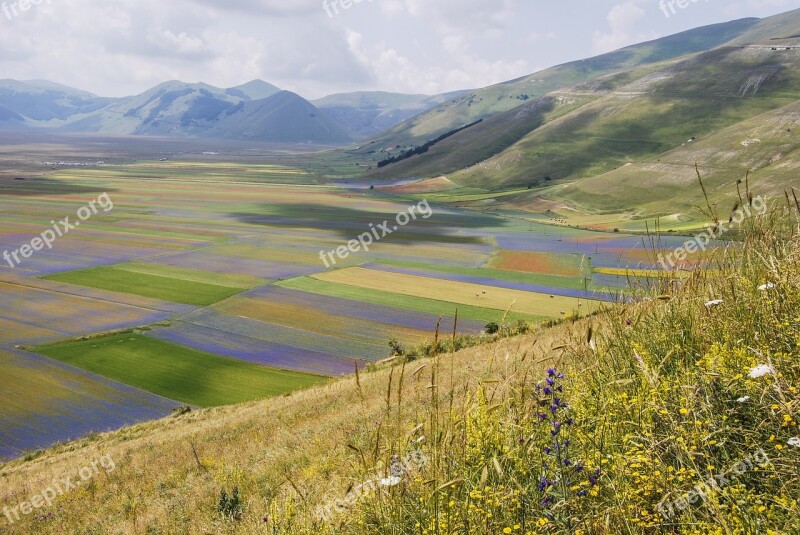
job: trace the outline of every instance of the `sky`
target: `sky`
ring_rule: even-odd
[[[678,0],[686,7],[663,8],[657,0],[147,0],[0,0],[0,78],[49,80],[110,97],[138,94],[166,80],[207,83],[219,87],[230,87],[259,78],[312,99],[339,92],[378,90],[430,94],[480,87],[526,75],[548,67],[709,24],[747,17],[765,17],[800,7],[800,0]]]

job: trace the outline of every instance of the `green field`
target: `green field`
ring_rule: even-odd
[[[203,272],[144,264],[138,264],[130,267],[125,266],[103,267],[69,272],[43,277],[49,280],[82,286],[137,295],[182,304],[201,306],[208,306],[233,296],[254,285],[243,282],[249,279],[242,277],[226,277],[222,275],[210,274],[203,275]],[[206,282],[213,276],[218,280],[225,281],[227,285],[223,285]]]
[[[184,268],[165,265],[140,262],[132,263],[114,266],[114,269],[137,273],[183,280],[191,282],[242,289],[248,289],[270,282],[266,280],[253,276],[243,275],[227,274],[211,272],[188,268]]]
[[[280,395],[324,381],[322,377],[296,372],[274,369],[198,351],[136,334],[129,333],[82,341],[70,341],[37,348],[36,352],[51,358],[171,399],[202,407],[232,404]]]
[[[503,316],[503,312],[493,309],[404,295],[388,292],[369,290],[347,285],[332,283],[308,277],[300,277],[293,279],[278,282],[277,285],[285,288],[346,299],[389,306],[413,311],[452,316],[457,309],[459,318],[487,323],[500,321]],[[528,315],[511,311],[507,317],[507,321],[516,321],[520,319],[530,322],[538,323],[548,318]]]

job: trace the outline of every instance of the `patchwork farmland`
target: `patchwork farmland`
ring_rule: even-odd
[[[433,205],[433,217],[416,220],[328,269],[320,259],[320,251],[334,250],[419,201],[432,186],[405,184],[402,198],[384,191],[322,183],[311,170],[290,166],[193,160],[116,163],[92,168],[43,170],[29,161],[26,180],[0,179],[0,250],[14,250],[100,194],[109,193],[114,209],[97,215],[15,267],[0,264],[0,288],[4,304],[0,317],[0,373],[9,378],[10,400],[0,410],[0,456],[10,456],[60,441],[168,414],[179,406],[216,406],[282,394],[327,380],[389,357],[391,339],[409,347],[431,340],[436,326],[450,333],[457,312],[459,333],[479,334],[487,323],[504,321],[534,323],[590,313],[617,295],[626,282],[625,266],[652,268],[652,261],[630,253],[641,247],[641,238],[576,230]]]

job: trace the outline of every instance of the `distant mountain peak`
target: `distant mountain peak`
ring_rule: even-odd
[[[232,95],[243,96],[250,100],[259,100],[267,98],[279,93],[281,89],[274,85],[259,79],[256,79],[241,85],[228,89],[227,93]]]

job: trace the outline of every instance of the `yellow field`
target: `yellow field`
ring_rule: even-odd
[[[628,277],[633,279],[642,278],[659,278],[664,277],[673,278],[687,278],[693,273],[689,271],[669,271],[654,270],[619,268],[595,267],[594,272],[599,274],[624,277]],[[714,274],[718,271],[711,270],[703,274]]]
[[[318,280],[436,300],[501,310],[506,310],[513,304],[512,310],[536,316],[557,318],[575,311],[585,314],[597,310],[601,303],[596,301],[550,295],[481,285],[359,268],[348,268],[314,275]]]

